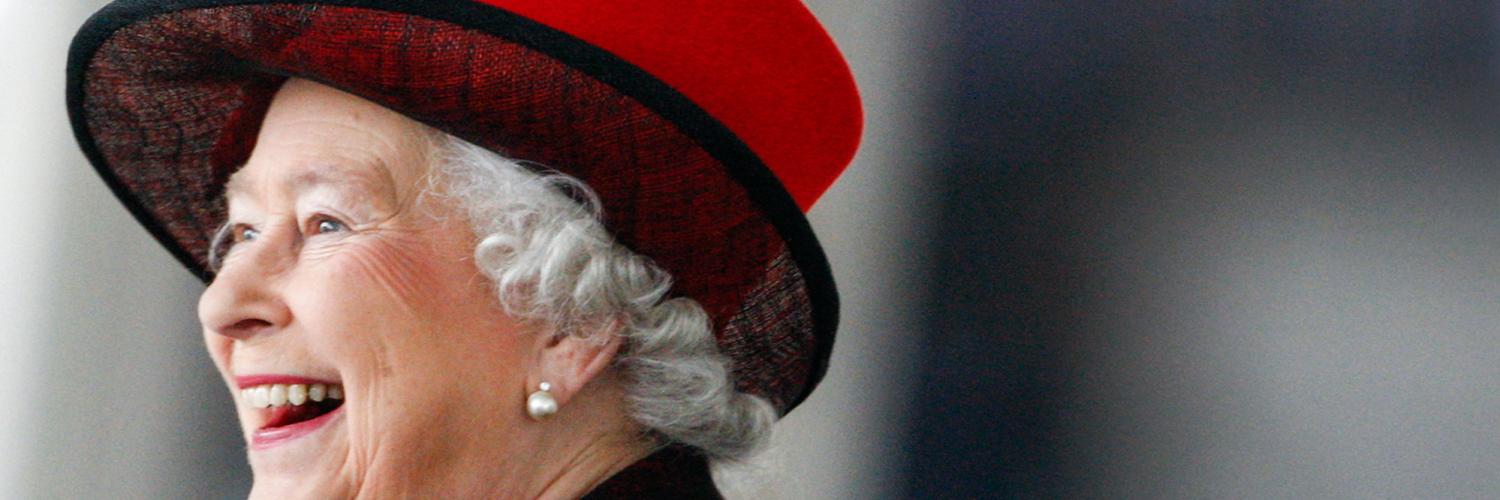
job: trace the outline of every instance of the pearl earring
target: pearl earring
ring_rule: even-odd
[[[559,408],[557,401],[550,392],[551,384],[543,381],[539,386],[539,390],[531,393],[527,399],[527,413],[535,420],[541,420],[556,413]]]

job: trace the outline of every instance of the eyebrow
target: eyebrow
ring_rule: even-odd
[[[305,169],[286,182],[293,194],[299,196],[309,191],[326,186],[332,186],[338,188],[361,188],[365,192],[384,197],[390,197],[392,202],[396,196],[394,182],[388,170],[377,164],[376,173],[357,173],[350,169],[334,167],[318,167]],[[237,195],[248,195],[251,189],[245,185],[248,181],[237,172],[229,178],[225,186],[225,199]]]

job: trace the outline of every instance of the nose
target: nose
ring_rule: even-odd
[[[198,309],[200,321],[207,331],[239,340],[247,340],[253,337],[281,330],[290,322],[292,315],[281,293],[282,278],[289,267],[288,259],[294,259],[285,251],[278,250],[276,241],[266,238],[242,249],[236,249],[240,254],[231,261],[226,261],[218,274],[201,295]]]

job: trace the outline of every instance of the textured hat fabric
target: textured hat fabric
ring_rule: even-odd
[[[599,192],[610,231],[624,244],[653,259],[676,278],[673,293],[697,299],[712,316],[722,353],[732,359],[738,389],[768,398],[783,414],[804,400],[825,372],[837,319],[837,297],[825,258],[803,215],[849,161],[858,142],[861,121],[858,98],[846,65],[817,22],[797,0],[641,1],[562,2],[548,1],[135,1],[116,1],[91,18],[75,39],[69,61],[68,102],[76,136],[93,165],[134,215],[187,266],[206,280],[209,242],[223,216],[222,188],[229,175],[248,157],[272,93],[291,75],[351,92],[479,145],[577,176]]]

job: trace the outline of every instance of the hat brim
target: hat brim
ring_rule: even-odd
[[[476,144],[577,176],[599,192],[610,230],[622,243],[652,258],[675,276],[674,293],[700,301],[713,319],[722,352],[734,361],[738,389],[766,397],[784,414],[806,398],[825,372],[838,316],[837,296],[827,261],[801,210],[766,166],[732,131],[681,94],[643,70],[577,38],[501,9],[462,0],[386,1],[131,1],[116,2],[93,16],[76,37],[70,53],[67,98],[75,134],[88,159],[131,213],[189,269],[209,282],[208,246],[223,216],[222,184],[249,154],[270,96],[286,77],[315,80],[365,98]]]

